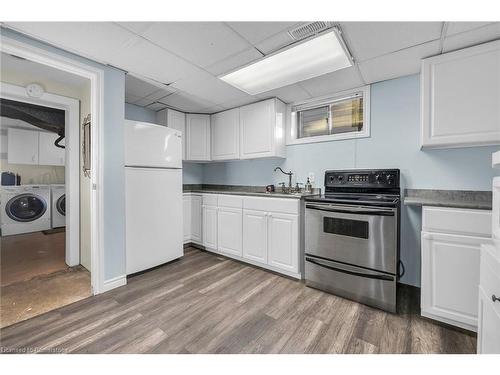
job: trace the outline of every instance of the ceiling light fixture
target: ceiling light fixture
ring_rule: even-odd
[[[276,52],[248,65],[227,74],[218,77],[222,80],[251,95],[257,94],[288,85],[338,70],[352,66],[353,61],[342,39],[338,30],[336,28]]]

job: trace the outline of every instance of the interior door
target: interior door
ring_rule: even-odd
[[[217,236],[218,249],[221,253],[225,253],[231,255],[242,256],[242,210],[237,208],[218,207],[217,220],[218,218],[217,226],[218,238]]]
[[[183,255],[183,226],[182,213],[182,169],[136,168],[127,167],[125,171],[126,211],[126,266],[127,274],[138,272],[173,260]]]
[[[268,235],[267,230],[267,212],[248,210],[243,210],[243,257],[247,259],[267,264],[268,251],[267,246],[267,239]]]
[[[298,272],[298,216],[294,215],[277,213],[269,213],[268,220],[268,264],[275,267],[294,273]]]

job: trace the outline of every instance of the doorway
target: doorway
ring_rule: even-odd
[[[92,273],[92,265],[99,265],[99,252],[92,248],[97,233],[91,231],[92,206],[97,203],[90,188],[92,175],[84,181],[81,176],[81,143],[80,136],[82,117],[89,113],[93,103],[100,98],[92,98],[92,80],[18,55],[4,53],[6,47],[31,57],[46,59],[28,47],[12,44],[2,44],[2,71],[1,98],[22,114],[22,105],[40,111],[62,112],[62,124],[64,137],[58,141],[65,149],[57,148],[55,139],[60,137],[57,131],[29,121],[30,115],[17,117],[10,111],[9,116],[1,116],[2,148],[0,152],[1,171],[6,173],[2,190],[2,235],[1,239],[2,271],[2,327],[68,304],[99,292],[100,266]],[[26,155],[26,150],[37,149],[36,155]],[[82,95],[74,94],[78,90],[86,95],[83,101]],[[82,215],[86,223],[82,223]]]

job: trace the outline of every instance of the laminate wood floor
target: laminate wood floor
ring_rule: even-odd
[[[418,301],[411,288],[400,287],[399,314],[391,314],[307,287],[302,283],[247,265],[189,247],[183,259],[130,278],[126,286],[89,298],[0,330],[1,352],[104,353],[475,353],[476,347],[475,335],[439,325],[418,315]]]

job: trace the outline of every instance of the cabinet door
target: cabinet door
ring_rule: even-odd
[[[203,223],[202,227],[203,235],[203,245],[208,249],[217,250],[217,206],[203,206],[203,215],[202,213]]]
[[[191,211],[191,216],[190,214],[191,221],[190,225],[191,231],[191,241],[195,243],[202,244],[202,200],[201,196],[197,195],[191,195],[191,206],[190,204]]]
[[[54,143],[58,137],[58,135],[54,133],[43,132],[39,132],[39,165],[44,165],[65,166],[65,149],[56,147]],[[65,144],[63,139],[62,144],[63,145]]]
[[[184,243],[190,242],[191,238],[191,196],[183,196],[183,225]]]
[[[482,288],[479,288],[479,316],[478,339],[478,353],[483,354],[500,354],[500,314],[495,309],[495,303],[500,303],[500,302],[493,302],[492,297],[487,295]]]
[[[208,115],[186,114],[187,152],[187,160],[202,161],[210,160],[210,116]]]
[[[267,213],[262,211],[244,210],[243,213],[243,258],[267,264],[267,243],[268,239],[267,228]]]
[[[182,159],[186,161],[186,115],[181,112],[169,109],[168,108],[167,117],[167,121],[168,127],[178,130],[182,133]]]
[[[240,141],[239,136],[239,108],[234,109],[222,112],[212,115],[211,133],[212,149],[212,160],[224,160],[239,159],[239,145]]]
[[[298,216],[278,213],[269,213],[268,220],[268,265],[291,272],[298,273],[298,245],[299,239]]]
[[[500,76],[500,41],[495,41],[453,52],[440,55],[423,60],[421,80],[421,98],[422,147],[460,147],[500,144],[500,105],[500,92],[499,88]]]
[[[28,130],[13,128],[8,128],[7,132],[8,138],[8,164],[24,164],[37,165],[39,160],[39,132],[37,131]]]
[[[218,234],[217,241],[219,252],[231,255],[242,256],[242,209],[234,208],[218,207],[218,217],[217,230]]]
[[[275,104],[273,99],[264,101],[241,107],[240,110],[240,118],[241,144],[240,157],[243,159],[265,157],[273,156],[274,129],[275,123]]]
[[[160,125],[167,126],[168,126],[168,109],[166,109],[156,112],[156,123]]]
[[[424,316],[467,329],[477,331],[477,319],[480,253],[481,244],[487,240],[475,237],[439,234],[434,234],[423,232],[422,239],[421,313]]]

